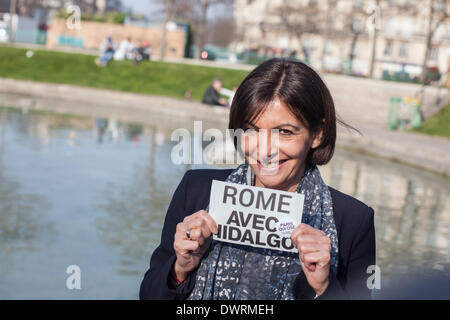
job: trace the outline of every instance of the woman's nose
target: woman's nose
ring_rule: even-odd
[[[278,134],[271,134],[271,132],[267,130],[260,130],[258,137],[258,156],[259,160],[265,162],[269,162],[278,155]]]

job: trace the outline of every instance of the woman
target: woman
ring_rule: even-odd
[[[234,170],[191,170],[186,172],[171,201],[162,231],[161,244],[154,252],[140,288],[140,299],[367,299],[371,296],[367,284],[367,267],[375,264],[375,238],[373,209],[353,198],[325,185],[316,166],[330,161],[333,154],[336,137],[336,117],[332,98],[325,84],[313,70],[301,62],[279,59],[272,59],[263,63],[251,72],[237,89],[230,112],[229,129],[244,130],[239,139],[235,139],[235,145],[247,161]],[[305,194],[302,222],[291,232],[291,240],[299,252],[293,253],[231,244],[212,240],[211,235],[217,232],[217,225],[208,213],[208,206],[211,183],[213,179]],[[251,139],[255,136],[262,139]]]

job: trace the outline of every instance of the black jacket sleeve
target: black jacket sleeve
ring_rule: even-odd
[[[375,241],[374,212],[372,208],[368,208],[369,212],[365,214],[365,218],[362,222],[360,227],[353,241],[345,278],[341,280],[334,274],[330,275],[330,282],[328,288],[322,295],[318,297],[319,300],[334,299],[371,299],[371,291],[367,285],[367,280],[370,275],[367,272],[367,268],[371,265],[375,265],[375,258],[376,254]]]
[[[367,268],[371,265],[375,265],[375,257],[376,253],[375,240],[374,215],[373,209],[368,207],[368,211],[364,216],[361,223],[354,236],[347,265],[344,270],[338,268],[338,275],[330,273],[330,281],[328,286],[324,293],[316,299],[318,300],[341,299],[371,299],[371,291],[367,285],[367,280],[370,274],[367,274]],[[303,272],[296,279],[294,286],[294,296],[298,299],[314,299],[315,295],[314,291],[309,285]]]
[[[155,250],[152,255],[150,262],[150,268],[145,274],[140,287],[140,299],[177,300],[181,300],[186,298],[192,290],[194,285],[195,274],[191,273],[186,282],[177,287],[172,286],[173,281],[170,281],[172,266],[176,259],[174,248],[173,249],[174,236],[176,229],[176,225],[183,220],[186,215],[185,207],[189,176],[192,171],[187,171],[175,192],[173,196],[167,212],[162,232],[160,245]]]

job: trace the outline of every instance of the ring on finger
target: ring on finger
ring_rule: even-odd
[[[186,231],[186,236],[189,240],[190,239],[190,235],[191,231],[192,230],[188,229]]]

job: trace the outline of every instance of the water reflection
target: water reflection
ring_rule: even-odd
[[[5,272],[13,267],[13,262],[11,258],[10,253],[18,251],[28,252],[39,249],[39,247],[52,240],[55,232],[53,224],[40,215],[51,208],[50,202],[44,197],[30,192],[24,191],[21,184],[13,174],[9,174],[5,168],[4,158],[5,148],[5,136],[7,133],[8,109],[0,110],[0,252],[2,252],[1,266],[1,270]],[[20,124],[18,127],[19,131],[28,128]],[[5,276],[2,271],[1,277]]]
[[[15,250],[19,248],[29,250],[34,250],[40,245],[39,238],[50,235],[53,231],[51,225],[43,219],[39,218],[40,213],[44,212],[50,208],[50,204],[48,200],[41,196],[31,193],[25,193],[22,191],[21,184],[6,176],[0,163],[0,245],[2,250]]]
[[[174,186],[184,173],[184,167],[175,168],[168,166],[166,160],[170,153],[170,147],[164,144],[165,137],[153,128],[149,133],[150,147],[150,157],[147,165],[134,167],[132,177],[126,185],[119,181],[109,183],[99,198],[103,201],[95,205],[107,213],[97,219],[97,225],[104,239],[111,245],[120,247],[123,256],[132,259],[141,259],[147,256],[159,244],[162,225]],[[136,271],[141,274],[142,270]],[[136,136],[132,133],[130,137]]]
[[[363,201],[375,209],[375,222],[377,242],[377,263],[385,274],[419,265],[431,267],[439,263],[450,263],[450,181],[439,176],[411,167],[342,150],[339,150],[331,163],[321,169],[324,179],[332,186]]]
[[[94,126],[95,124],[95,135],[98,143],[102,143],[106,138],[110,142],[117,143],[124,139],[137,142],[143,134],[143,127],[141,124],[131,123],[122,123],[118,121],[112,117],[108,119],[99,117],[95,119]]]

